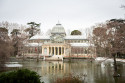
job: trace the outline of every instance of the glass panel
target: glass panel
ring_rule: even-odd
[[[54,47],[52,47],[52,53],[54,56]]]
[[[61,55],[61,47],[59,47],[59,55]]]

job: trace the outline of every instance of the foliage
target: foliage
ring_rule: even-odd
[[[26,24],[30,25],[30,28],[25,29],[26,32],[29,32],[30,36],[30,38],[36,34],[41,30],[37,28],[41,27],[39,26],[41,25],[34,22],[30,22]]]
[[[12,36],[18,36],[16,35],[20,34],[19,29],[13,29],[12,33],[11,31]]]
[[[81,79],[80,81],[81,77],[80,76],[76,76],[71,75],[67,76],[66,76],[62,78],[57,78],[57,80],[53,83],[84,83]]]
[[[7,72],[0,74],[0,83],[42,83],[40,81],[40,77],[36,72],[28,70],[29,69],[20,69],[16,71]]]
[[[8,30],[6,28],[0,27],[0,32],[8,32]]]
[[[71,32],[71,35],[81,35],[81,32],[79,30],[75,30]]]

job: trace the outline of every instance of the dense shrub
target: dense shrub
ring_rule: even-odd
[[[82,78],[79,76],[67,75],[69,76],[65,76],[62,78],[57,78],[55,82],[53,83],[84,83],[84,81],[80,80]]]
[[[36,72],[28,70],[29,69],[20,69],[16,71],[7,72],[0,74],[0,83],[42,83],[40,81],[40,77]]]

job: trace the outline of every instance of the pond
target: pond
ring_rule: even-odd
[[[99,62],[101,61],[92,61],[92,62],[88,59],[81,59],[71,60],[70,62],[68,61],[42,61],[42,60],[38,62],[36,62],[36,60],[31,59],[29,60],[21,61],[13,63],[11,61],[10,65],[19,65],[19,67],[23,68],[27,68],[31,70],[36,71],[41,77],[41,81],[44,81],[46,83],[51,83],[56,79],[60,77],[61,77],[71,74],[76,76],[77,75],[82,76],[86,83],[125,83],[125,63],[118,62],[118,73],[122,76],[115,78],[113,76],[114,71],[113,66],[113,62],[107,61]],[[13,66],[9,66],[7,67],[11,67]]]

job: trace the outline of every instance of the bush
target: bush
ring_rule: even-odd
[[[28,70],[29,69],[20,69],[16,71],[7,72],[0,74],[0,83],[42,83],[40,81],[40,77],[36,72]]]
[[[84,83],[84,81],[80,80],[82,78],[79,76],[75,76],[70,75],[66,76],[62,78],[57,78],[55,82],[53,83]]]

